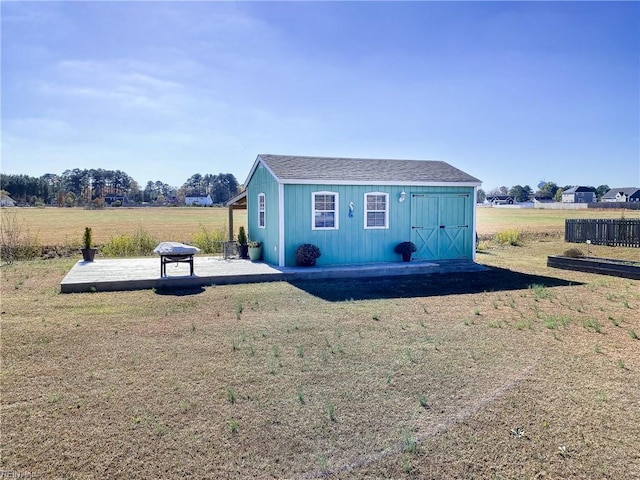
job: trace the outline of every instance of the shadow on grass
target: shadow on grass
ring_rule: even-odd
[[[184,296],[195,295],[200,294],[205,292],[205,288],[200,286],[195,286],[193,287],[178,287],[174,288],[170,287],[165,287],[156,289],[155,292],[157,295],[170,296]]]
[[[355,279],[339,279],[321,282],[310,280],[289,282],[294,286],[315,296],[333,302],[360,300],[425,297],[527,289],[532,285],[540,285],[546,287],[581,285],[577,282],[570,282],[556,278],[537,275],[532,275],[494,267],[489,267],[489,271],[477,272],[451,273]]]

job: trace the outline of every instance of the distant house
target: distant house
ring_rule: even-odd
[[[12,198],[7,195],[2,194],[1,196],[0,194],[0,207],[15,207],[16,203]]]
[[[508,195],[495,195],[491,196],[487,196],[486,199],[486,203],[488,203],[494,205],[512,205],[516,202],[515,201],[513,197]]]
[[[575,186],[562,192],[562,203],[591,203],[596,201],[596,189],[592,187],[580,186]]]
[[[119,195],[106,195],[104,198],[105,205],[109,206],[113,206],[114,204],[122,206],[129,205],[129,200],[127,196]],[[120,202],[119,204],[115,202]]]
[[[209,194],[205,196],[189,196],[185,197],[185,205],[190,206],[212,206],[213,202]]]
[[[640,188],[634,187],[625,187],[621,188],[614,188],[608,191],[601,199],[602,202],[640,202]]]
[[[475,199],[480,180],[442,161],[335,158],[274,155],[259,155],[248,174],[245,191],[231,199],[226,205],[232,208],[241,202],[247,206],[248,238],[263,243],[263,256],[266,263],[281,266],[296,266],[296,249],[302,244],[310,243],[319,247],[321,254],[317,265],[335,265],[401,261],[394,248],[399,242],[412,241],[418,248],[412,257],[417,260],[473,259],[475,254]]]

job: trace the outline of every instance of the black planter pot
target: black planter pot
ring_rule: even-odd
[[[248,245],[244,244],[246,245],[238,245],[238,251],[239,257],[243,259],[247,259],[248,257]]]
[[[83,256],[83,260],[86,262],[93,262],[97,249],[93,248],[82,248],[81,251]]]
[[[402,254],[403,262],[410,262],[411,260],[412,254],[410,253],[404,253]]]

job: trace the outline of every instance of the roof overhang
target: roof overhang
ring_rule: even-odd
[[[262,159],[260,155],[258,155],[253,165],[248,174],[244,183],[245,189],[249,182],[258,166],[262,164],[264,168],[266,168],[273,177],[278,183],[282,183],[281,180]]]
[[[283,184],[310,185],[373,185],[396,186],[417,186],[440,187],[444,186],[451,187],[472,187],[481,186],[483,182],[442,182],[444,181],[434,182],[406,181],[395,181],[363,180],[359,181],[347,180],[325,180],[319,179],[315,180],[303,179],[280,179],[279,183]]]
[[[228,200],[225,204],[225,206],[230,207],[234,209],[247,209],[247,194],[246,190],[245,190]]]

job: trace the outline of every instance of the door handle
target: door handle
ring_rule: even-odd
[[[445,228],[445,225],[439,225],[441,226],[438,228],[443,229]]]

